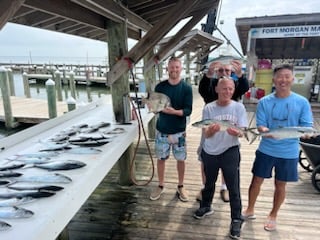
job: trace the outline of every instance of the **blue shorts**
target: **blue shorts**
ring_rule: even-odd
[[[156,133],[155,146],[155,152],[157,159],[165,160],[169,158],[170,153],[170,149],[172,146],[172,151],[173,155],[176,160],[185,160],[187,155],[186,148],[186,133],[182,132],[174,134],[164,134],[157,131]]]
[[[272,176],[272,171],[274,167],[275,175],[275,179],[280,180],[278,181],[291,182],[298,181],[298,158],[294,159],[288,159],[272,157],[272,156],[265,154],[257,150],[256,153],[256,157],[252,168],[252,172],[255,176],[263,178],[271,178]]]

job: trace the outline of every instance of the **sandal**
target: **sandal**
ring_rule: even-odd
[[[245,221],[248,220],[252,220],[256,219],[256,216],[253,214],[247,214],[245,211],[244,213],[243,211],[242,216]]]
[[[267,231],[275,231],[276,229],[276,220],[271,220],[273,219],[268,218],[264,225],[264,229]]]

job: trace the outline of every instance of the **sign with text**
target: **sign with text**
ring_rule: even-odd
[[[320,36],[320,25],[304,25],[300,26],[287,26],[269,27],[257,28],[253,28],[250,30],[251,38],[276,38],[307,37],[313,37]]]

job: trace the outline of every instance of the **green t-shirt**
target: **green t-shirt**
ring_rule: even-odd
[[[171,85],[168,80],[166,80],[159,83],[155,88],[155,92],[163,93],[169,97],[171,102],[171,107],[177,110],[183,110],[183,116],[171,115],[160,112],[157,120],[156,129],[160,132],[166,134],[173,134],[185,131],[186,129],[186,117],[191,115],[192,109],[193,97],[192,92],[192,88],[189,84],[182,80],[176,85]]]

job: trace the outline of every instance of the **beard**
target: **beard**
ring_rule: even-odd
[[[171,79],[175,79],[179,78],[179,73],[174,71],[170,72],[169,73],[169,78]]]

